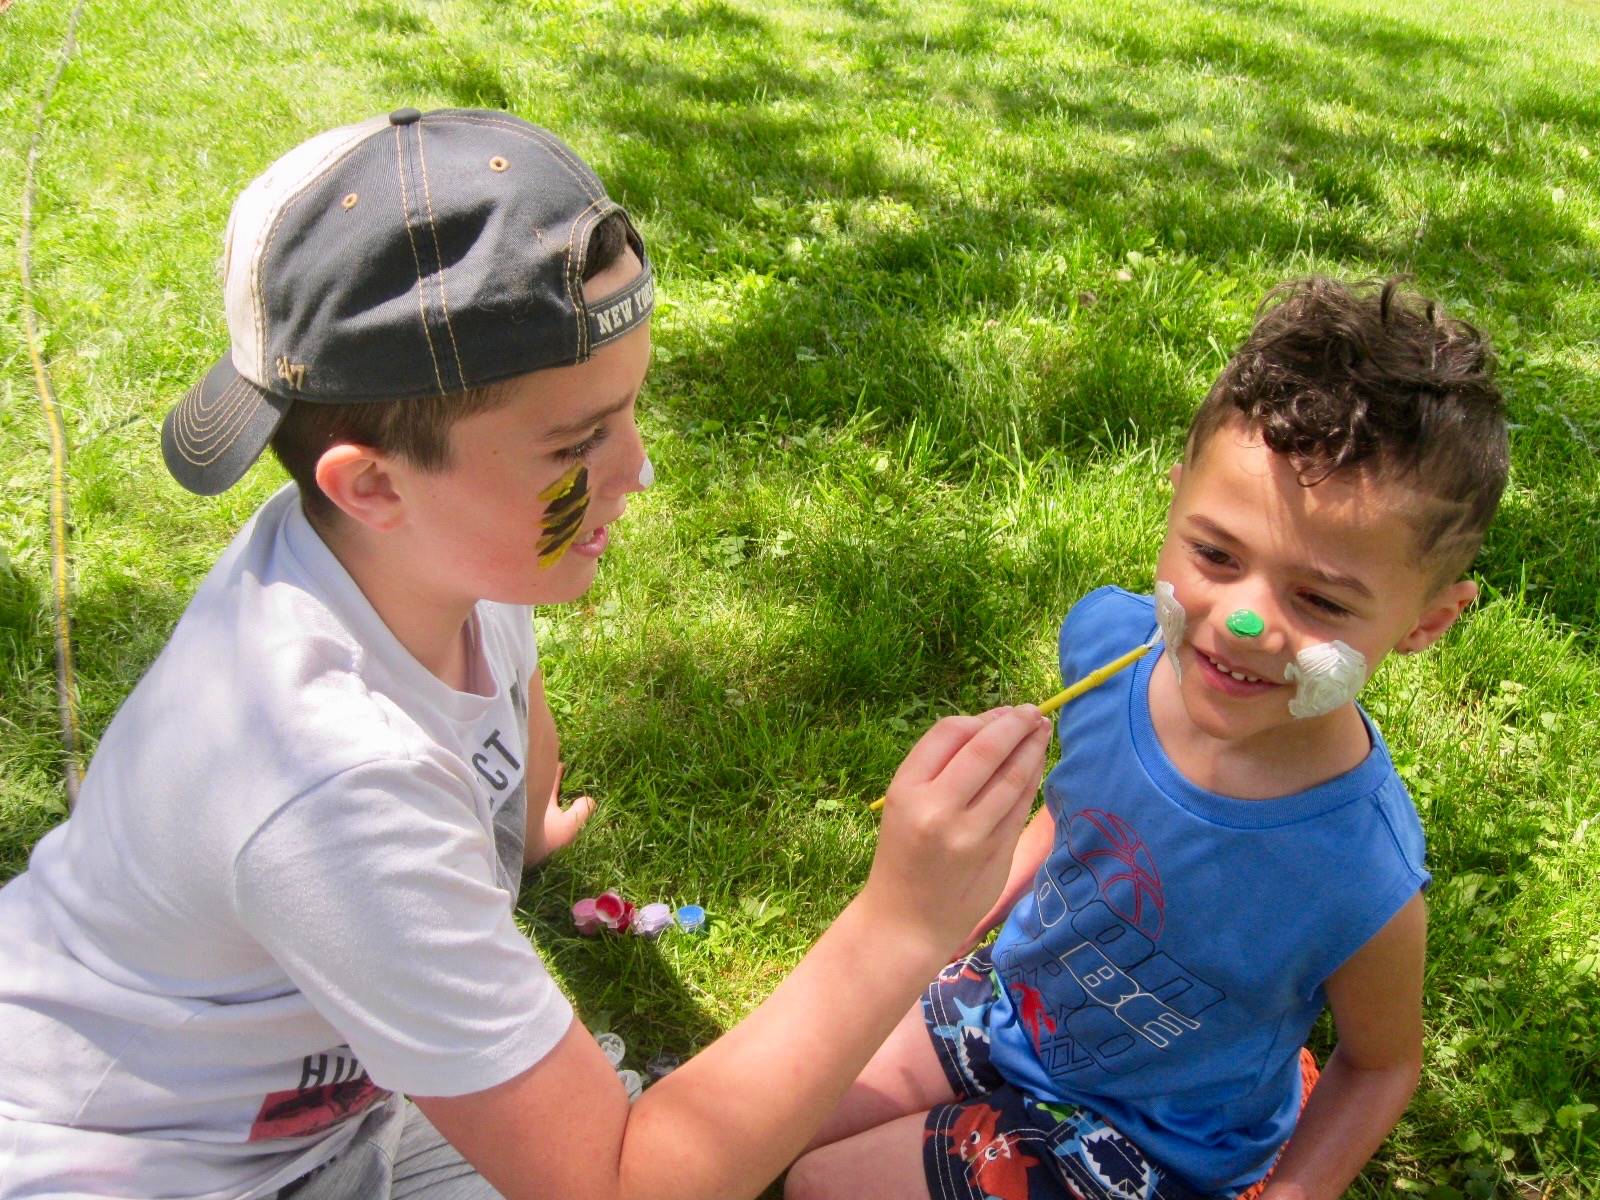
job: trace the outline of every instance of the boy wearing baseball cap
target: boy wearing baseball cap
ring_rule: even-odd
[[[0,890],[0,1197],[752,1196],[797,1153],[947,952],[995,900],[1041,773],[1049,726],[1031,707],[945,720],[923,737],[895,776],[878,852],[865,888],[765,1005],[630,1108],[614,1072],[511,918],[521,869],[572,838],[588,811],[556,806],[556,736],[540,683],[529,606],[578,598],[592,583],[612,524],[651,476],[633,412],[648,364],[653,280],[642,238],[587,166],[554,135],[504,113],[405,110],[319,135],[278,160],[237,199],[226,234],[224,287],[232,349],[167,417],[161,444],[169,469],[189,490],[210,495],[231,486],[269,444],[294,479],[257,511],[202,583],[167,645],[106,730],[72,816],[38,843],[27,870]],[[845,1030],[831,1016],[842,998],[855,1014]]]

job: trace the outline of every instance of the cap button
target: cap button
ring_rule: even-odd
[[[390,124],[396,126],[408,125],[419,121],[422,115],[419,110],[409,107],[403,107],[392,112],[389,116]]]

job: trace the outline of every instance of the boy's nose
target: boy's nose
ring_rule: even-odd
[[[616,467],[616,488],[620,493],[625,494],[643,491],[653,482],[654,470],[646,451],[636,423],[630,421],[627,433],[618,449]]]
[[[1264,602],[1260,597],[1250,596],[1246,602],[1228,609],[1222,623],[1233,644],[1243,652],[1274,656],[1282,654],[1287,644],[1287,627],[1281,614],[1275,606]]]
[[[590,489],[596,499],[607,501],[611,505],[618,504],[631,494],[645,490],[641,477],[647,457],[640,451],[630,452],[623,447],[607,445],[603,456],[592,459],[589,465],[589,477]]]
[[[1242,608],[1231,612],[1225,621],[1226,628],[1237,637],[1254,640],[1264,632],[1265,624],[1261,617],[1253,609]]]

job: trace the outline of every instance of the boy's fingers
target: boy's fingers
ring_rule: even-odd
[[[942,718],[923,735],[908,753],[896,773],[892,784],[928,782],[942,774],[949,762],[976,734],[1005,710],[997,709],[973,716],[960,715]]]
[[[991,835],[1010,819],[1025,820],[1042,781],[1051,730],[1049,724],[1041,721],[1015,748],[974,797],[970,809],[986,836]]]
[[[1006,763],[1016,748],[1040,732],[1048,734],[1048,726],[1033,705],[1007,711],[979,730],[953,755],[938,779],[962,797],[975,797]]]

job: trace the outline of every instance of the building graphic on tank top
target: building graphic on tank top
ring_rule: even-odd
[[[1166,901],[1157,866],[1137,831],[1119,816],[1099,809],[1083,808],[1066,819],[1067,861],[1048,861],[1035,882],[1035,928],[1023,928],[1031,940],[998,953],[993,963],[1045,1070],[1057,1078],[1094,1067],[1119,1075],[1140,1069],[1201,1027],[1201,1014],[1225,998],[1222,993],[1156,948],[1166,917]]]

